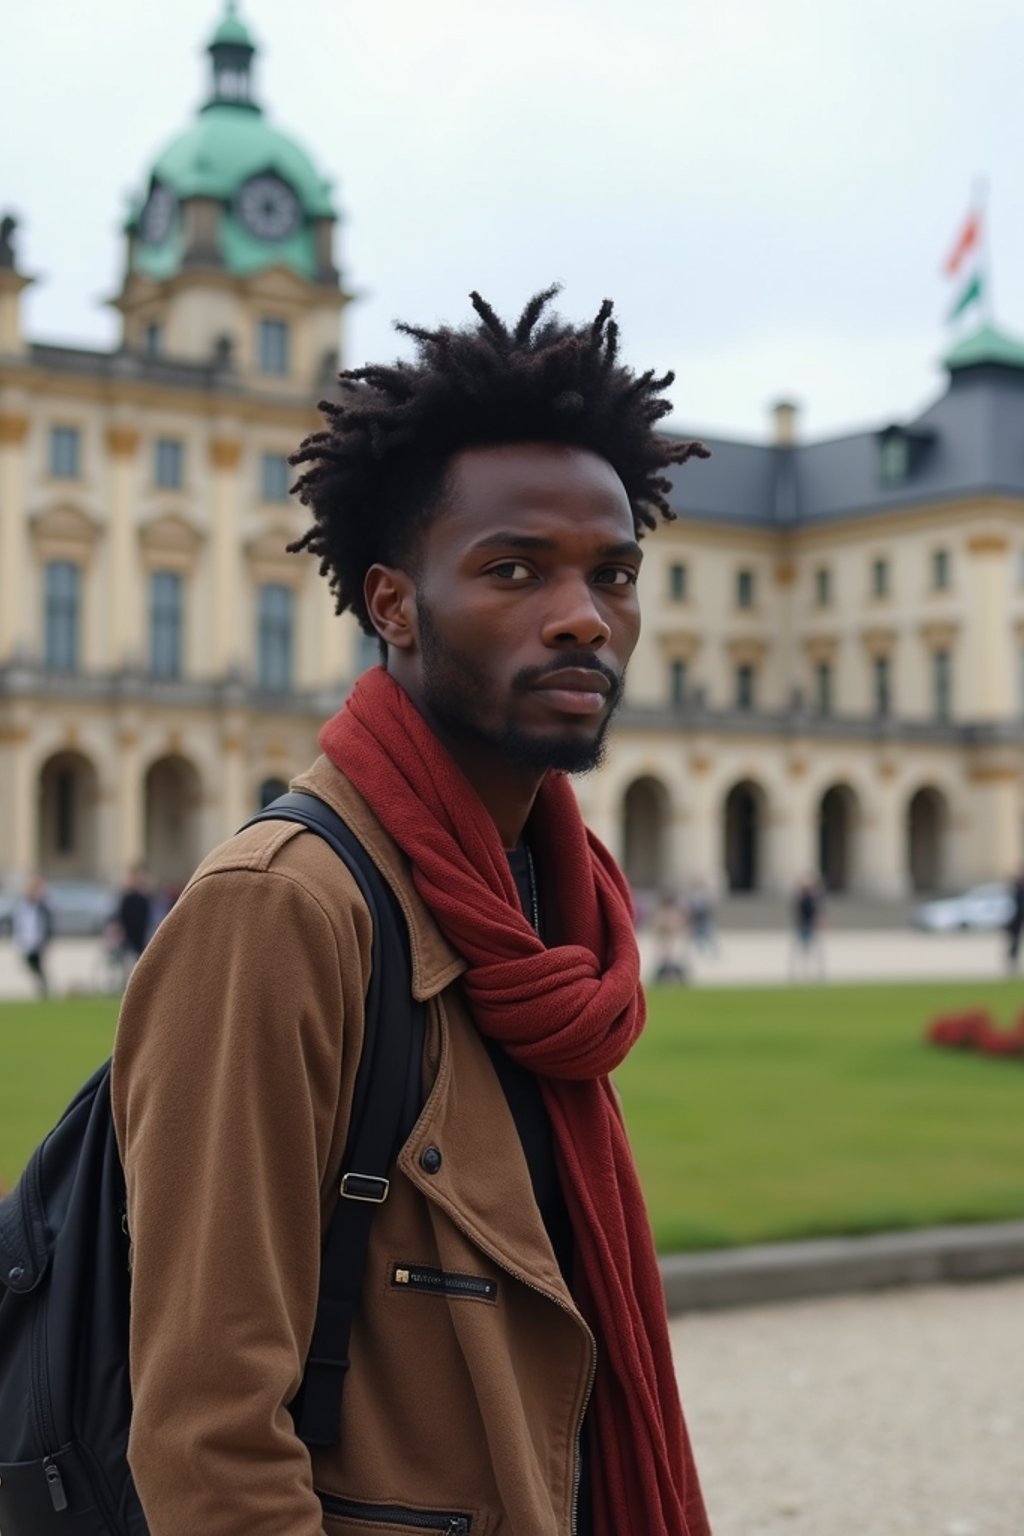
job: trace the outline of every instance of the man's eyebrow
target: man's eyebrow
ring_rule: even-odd
[[[557,540],[513,531],[498,531],[481,539],[471,547],[476,551],[496,547],[525,550],[553,551],[558,549]],[[613,558],[632,557],[639,561],[644,557],[641,547],[635,539],[601,545],[596,552],[601,558]]]

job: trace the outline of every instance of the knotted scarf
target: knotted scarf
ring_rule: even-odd
[[[529,819],[529,834],[557,944],[547,948],[524,915],[497,827],[477,794],[400,685],[380,666],[361,676],[342,711],[324,726],[319,745],[364,797],[386,831],[409,858],[414,884],[453,948],[467,960],[463,988],[477,1027],[537,1076],[552,1126],[556,1155],[578,1255],[573,1294],[598,1340],[598,1364],[591,1403],[596,1536],[705,1536],[709,1529],[676,1387],[661,1283],[640,1186],[609,1073],[621,1063],[644,1026],[644,1007],[628,886],[610,854],[585,827],[572,788],[560,773],[545,775]]]

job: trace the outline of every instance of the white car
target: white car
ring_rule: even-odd
[[[949,932],[957,930],[1006,928],[1013,914],[1014,902],[1010,887],[1004,883],[988,883],[973,887],[959,896],[930,901],[917,907],[912,916],[913,926],[934,932]]]

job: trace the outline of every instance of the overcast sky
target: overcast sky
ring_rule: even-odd
[[[534,289],[560,279],[565,313],[588,318],[604,295],[615,298],[631,363],[675,368],[676,424],[734,436],[765,437],[769,402],[784,394],[802,404],[801,431],[814,437],[910,416],[941,389],[948,287],[939,271],[981,174],[990,180],[990,243],[997,321],[1024,333],[1024,4],[1013,0],[421,0],[240,0],[259,45],[258,92],[273,121],[300,139],[332,178],[342,212],[340,263],[361,301],[349,310],[343,350],[348,363],[397,355],[390,320],[463,319],[468,289],[478,287],[500,308],[514,312]],[[119,285],[125,196],[143,184],[153,157],[189,121],[206,92],[208,60],[201,50],[222,10],[222,0],[42,0],[5,8],[0,53],[0,205],[21,217],[21,264],[44,278],[27,301],[31,334],[93,345],[113,342],[116,318],[101,302]]]

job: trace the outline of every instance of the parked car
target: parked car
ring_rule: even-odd
[[[961,895],[933,900],[919,905],[911,915],[914,926],[931,932],[944,932],[973,929],[998,929],[1006,927],[1013,913],[1014,901],[1009,885],[1001,883],[986,883],[971,888]]]
[[[53,916],[55,937],[101,935],[117,909],[119,897],[116,889],[100,882],[74,879],[56,879],[46,882],[46,899]],[[14,908],[18,897],[17,890],[6,888],[0,891],[0,937],[9,937],[12,932]]]

